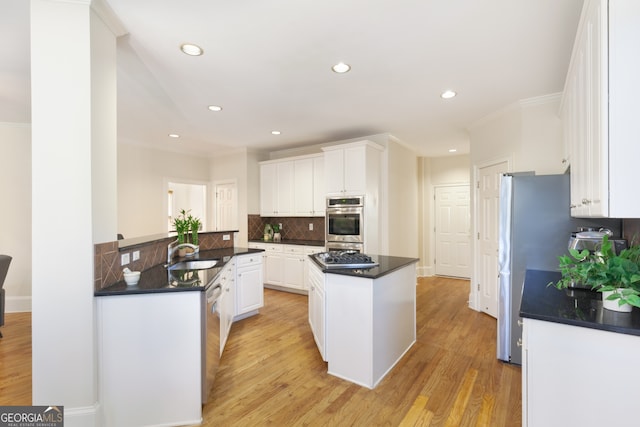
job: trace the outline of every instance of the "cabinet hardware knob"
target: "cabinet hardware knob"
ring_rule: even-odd
[[[522,347],[523,345],[522,340],[523,339],[519,338],[516,344],[518,347]]]
[[[523,321],[520,319],[518,319],[517,322],[518,326],[523,326]]]

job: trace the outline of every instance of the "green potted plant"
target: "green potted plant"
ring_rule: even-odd
[[[631,311],[632,306],[640,307],[640,246],[632,245],[616,254],[612,243],[606,234],[602,240],[601,250],[591,252],[587,250],[579,251],[575,249],[569,249],[569,254],[559,257],[559,266],[562,277],[554,286],[559,289],[569,288],[576,283],[584,285],[603,294],[603,305],[608,309],[619,311]]]
[[[189,212],[182,209],[179,216],[174,219],[174,226],[176,230],[178,243],[177,248],[180,257],[193,255],[199,251],[199,242],[198,233],[201,223],[199,219],[192,216]]]

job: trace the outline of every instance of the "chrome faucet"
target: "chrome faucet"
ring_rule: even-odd
[[[171,264],[171,262],[175,252],[178,248],[178,241],[176,238],[176,240],[170,243],[169,244],[167,250],[167,264]]]

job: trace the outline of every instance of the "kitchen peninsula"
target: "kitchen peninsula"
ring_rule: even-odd
[[[419,259],[376,255],[370,255],[378,266],[367,268],[327,268],[312,255],[313,262],[308,262],[309,292],[309,320],[315,340],[323,359],[328,362],[328,373],[373,390],[416,341],[416,277],[415,264]]]

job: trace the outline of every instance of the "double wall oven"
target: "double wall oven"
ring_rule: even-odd
[[[325,224],[326,224],[326,247],[328,251],[345,250],[363,252],[364,246],[364,196],[352,196],[350,197],[328,197],[327,200]]]

